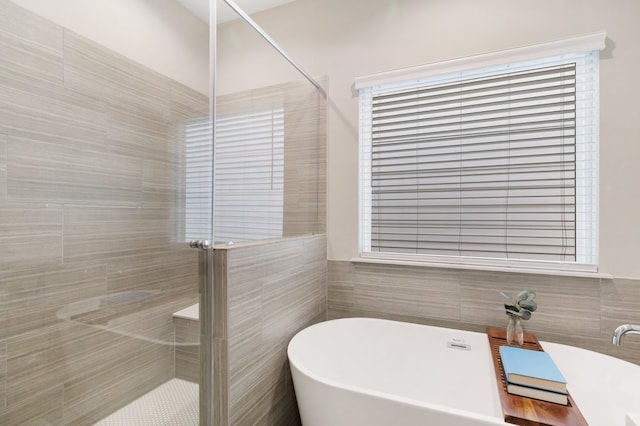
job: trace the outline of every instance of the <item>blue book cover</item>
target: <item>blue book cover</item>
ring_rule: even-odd
[[[500,346],[499,349],[506,381],[510,383],[551,390],[558,392],[566,392],[566,380],[550,356],[547,352],[533,350],[510,346]]]

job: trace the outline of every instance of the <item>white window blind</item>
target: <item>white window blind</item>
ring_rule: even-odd
[[[284,169],[284,111],[282,107],[274,107],[241,114],[219,115],[216,124],[215,211],[215,240],[221,242],[236,241],[245,241],[281,237],[283,225]]]
[[[189,120],[185,125],[185,178],[186,182],[185,201],[185,241],[211,238],[212,228],[211,212],[212,198],[212,128],[210,120],[206,118]]]
[[[216,119],[215,166],[214,190],[215,194],[214,241],[218,243],[235,242],[281,237],[283,225],[284,153],[284,111],[282,107],[276,106],[241,113],[221,114]],[[194,130],[192,141],[187,131],[187,238],[192,239],[194,234],[210,231],[209,224],[199,219],[207,216],[206,209],[201,208],[204,203],[211,202],[211,150],[201,149]],[[190,200],[198,201],[196,212],[189,212]],[[208,155],[208,170],[206,158],[199,157],[201,153]],[[209,187],[202,181],[209,179]]]
[[[597,207],[598,51],[492,67],[364,88],[360,90],[361,178],[361,251],[365,253],[400,253],[424,255],[528,260],[597,264]]]

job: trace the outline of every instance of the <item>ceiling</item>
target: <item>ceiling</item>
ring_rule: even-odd
[[[268,9],[294,1],[295,0],[235,0],[237,5],[248,14],[254,13]],[[209,0],[177,0],[203,21],[209,23]],[[218,17],[217,22],[219,23],[233,20],[239,17],[228,7],[218,7]],[[217,0],[220,5],[224,1]]]

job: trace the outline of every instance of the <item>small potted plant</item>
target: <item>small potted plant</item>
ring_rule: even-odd
[[[522,346],[523,342],[523,330],[521,320],[529,320],[534,312],[537,308],[537,304],[535,301],[536,293],[529,290],[523,290],[514,298],[504,291],[499,293],[510,301],[504,304],[504,310],[509,319],[506,331],[507,344],[517,344]]]

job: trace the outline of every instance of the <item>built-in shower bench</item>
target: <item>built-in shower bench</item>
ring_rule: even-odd
[[[173,313],[173,319],[175,331],[175,337],[176,343],[187,342],[198,342],[200,333],[199,326],[199,304],[197,303],[188,307]],[[175,376],[178,378],[198,383],[199,379],[199,345],[185,346],[178,345],[175,349]]]

